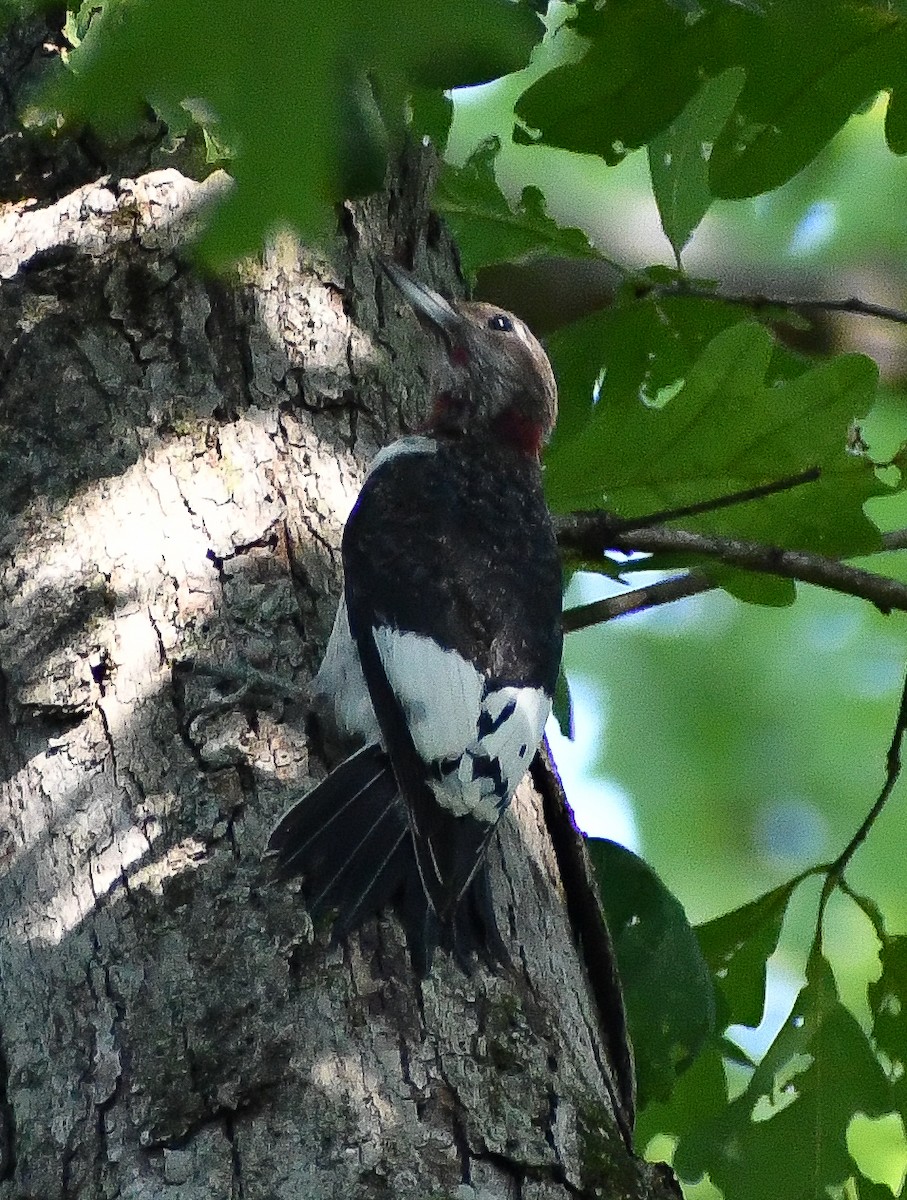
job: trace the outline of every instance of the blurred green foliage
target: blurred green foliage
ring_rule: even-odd
[[[205,0],[84,0],[70,21],[71,39],[77,42],[56,81],[40,98],[40,108],[65,112],[70,122],[88,121],[109,138],[128,137],[149,104],[175,133],[197,120],[216,141],[219,156],[230,157],[236,186],[210,222],[199,249],[203,259],[217,265],[257,249],[266,233],[280,224],[292,224],[307,238],[323,238],[334,228],[333,204],[376,190],[384,179],[389,148],[402,137],[409,94],[477,83],[523,67],[544,29],[530,7],[505,0],[441,0],[428,6],[420,0],[335,0],[331,5],[270,0],[252,6],[242,0],[223,0],[214,7]]]
[[[901,1189],[907,1158],[900,1079],[907,1050],[901,949],[907,914],[902,848],[907,828],[898,790],[847,875],[863,902],[835,895],[818,938],[819,868],[841,852],[880,791],[907,655],[902,615],[885,616],[861,602],[802,587],[787,611],[755,607],[717,593],[569,637],[566,654],[567,677],[583,679],[601,697],[601,746],[596,771],[631,799],[642,852],[696,920],[717,989],[719,1025],[666,1104],[655,1099],[642,1110],[638,1139],[673,1160],[692,1194],[740,1196],[882,1196]],[[711,74],[718,96],[695,88],[662,131],[647,140],[648,161],[630,155],[618,169],[544,146],[530,136],[504,150],[496,165],[499,184],[511,195],[534,183],[559,219],[581,227],[615,259],[627,213],[638,215],[655,196],[665,236],[662,262],[683,251],[703,274],[757,275],[753,293],[846,294],[831,273],[859,272],[865,297],[897,304],[906,284],[896,263],[904,248],[906,168],[882,139],[883,104],[863,113],[852,89],[841,92],[857,115],[816,155],[823,132],[810,131],[813,159],[782,188],[734,203],[718,200],[709,162],[715,115],[734,102],[739,76]],[[648,252],[627,240],[628,285],[615,304],[550,338],[565,407],[548,462],[551,499],[562,508],[604,502],[625,514],[742,487],[742,476],[707,479],[726,454],[737,470],[756,461],[731,451],[758,405],[753,394],[738,397],[707,365],[742,314],[713,301],[645,294],[638,266]],[[907,403],[897,366],[905,344],[900,330],[887,327],[877,336],[889,380],[878,390],[871,377],[835,402],[831,377],[820,376],[816,394],[829,400],[827,449],[848,467],[821,496],[795,495],[703,518],[703,527],[780,542],[803,501],[824,511],[830,547],[848,536],[846,491],[862,470],[868,491],[853,496],[857,530],[870,519],[886,530],[907,524],[903,494],[870,497],[871,490],[901,484],[900,471],[872,471],[896,455],[907,434]],[[482,131],[500,133],[511,106],[547,139],[551,128],[518,97],[541,69],[536,67],[460,110],[451,131],[451,152],[459,160]],[[809,455],[822,423],[807,416],[789,442],[763,412],[762,475],[777,446],[779,475],[788,453]],[[824,95],[799,50],[815,31],[806,20],[782,47],[805,108]],[[775,342],[776,365],[763,380],[767,395],[817,367]],[[644,1075],[659,1068],[665,1016],[651,1014],[649,1034],[636,1037]],[[702,425],[682,421],[677,401],[694,417],[698,368],[708,371],[715,406]],[[574,103],[599,120],[589,87],[576,85],[576,45],[560,48]],[[903,37],[901,15],[866,5],[845,15]],[[678,1031],[703,999],[691,987],[684,1002],[667,989]],[[907,579],[899,554],[876,554],[862,565]],[[693,967],[682,940],[661,958],[662,972]],[[629,1011],[647,975],[625,956]],[[870,446],[868,459],[847,452],[846,425]],[[668,87],[655,54],[645,62],[650,88]],[[615,590],[584,580],[577,600]],[[756,1070],[741,1045],[761,1054],[772,1044]],[[615,103],[613,119],[639,119]],[[820,545],[800,526],[801,544]],[[754,306],[753,319],[778,320]],[[814,20],[834,15],[813,4]],[[599,124],[596,137],[621,136]],[[769,171],[753,191],[772,186]]]
[[[390,149],[408,130],[447,139],[451,110],[443,89],[519,71],[456,113],[436,202],[455,230],[469,275],[492,263],[555,254],[595,260],[604,244],[624,281],[613,301],[550,339],[564,410],[547,462],[549,495],[557,508],[606,504],[625,515],[697,500],[818,465],[819,483],[690,522],[690,526],[836,556],[867,555],[865,567],[907,580],[899,555],[878,553],[879,530],[907,525],[900,448],[907,436],[903,338],[862,342],[863,354],[837,354],[836,334],[806,355],[782,343],[777,310],[723,303],[684,272],[780,279],[778,293],[809,266],[808,288],[849,270],[885,302],[904,302],[907,166],[892,155],[907,150],[907,8],[901,0],[613,0],[553,6],[544,43],[533,3],[381,0],[371,3],[200,6],[197,0],[90,0],[70,17],[71,55],[55,84],[34,105],[123,137],[147,104],[177,133],[196,120],[231,167],[237,187],[206,233],[201,253],[216,263],[257,247],[268,228],[290,221],[307,237],[327,235],[335,201],[379,186]],[[568,638],[566,673],[585,677],[603,700],[598,771],[619,782],[632,802],[649,868],[619,848],[593,847],[622,958],[643,1093],[639,1143],[670,1152],[685,1182],[738,1199],[890,1195],[906,1162],[907,979],[904,797],[897,791],[817,924],[821,880],[879,793],[907,655],[903,615],[884,616],[862,601],[717,572],[725,590]],[[664,235],[621,239],[645,211],[658,215]],[[786,1008],[760,1040],[751,1034],[766,1009]],[[879,390],[873,353],[887,372]]]

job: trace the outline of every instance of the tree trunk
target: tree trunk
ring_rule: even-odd
[[[0,1199],[72,1197],[193,1200],[348,1197],[649,1197],[672,1192],[663,1174],[629,1155],[614,1123],[614,1072],[589,976],[574,939],[543,799],[527,780],[491,852],[496,907],[515,954],[513,970],[467,976],[441,953],[428,980],[414,978],[397,918],[389,912],[335,949],[309,921],[297,887],[272,881],[260,855],[276,815],[327,768],[304,696],[328,634],[339,589],[339,534],[371,455],[418,422],[424,399],[418,324],[375,271],[373,253],[409,250],[422,274],[454,280],[451,249],[426,207],[428,158],[406,161],[389,193],[345,212],[330,263],[283,237],[233,285],[200,277],[180,256],[198,204],[228,182],[217,175],[198,185],[173,169],[63,188],[86,164],[69,165],[35,207],[12,203],[0,217],[0,902]],[[225,669],[232,686],[205,672],[209,664]]]

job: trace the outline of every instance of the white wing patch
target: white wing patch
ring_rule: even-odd
[[[468,815],[493,824],[497,822],[532,760],[550,711],[551,700],[541,688],[506,686],[490,689],[480,672],[453,650],[445,650],[428,637],[384,627],[375,630],[376,644],[387,678],[400,702],[417,752],[427,766],[427,780],[439,802],[455,816]]]
[[[391,687],[398,698],[417,753],[426,765],[427,782],[439,803],[455,816],[469,815],[492,825],[497,822],[530,764],[550,713],[551,701],[543,689],[512,686],[491,687],[477,669],[453,650],[445,650],[427,636],[381,627],[374,631],[376,647]],[[384,745],[350,630],[345,600],[341,599],[323,663],[313,682],[313,694],[332,703],[334,721],[340,735]]]
[[[462,754],[465,747],[475,738],[484,680],[478,671],[457,653],[443,649],[429,637],[382,626],[374,631],[376,645],[388,680],[401,705],[417,752],[423,761],[430,763]]]
[[[345,598],[341,597],[324,659],[311,686],[315,697],[331,704],[337,732],[343,737],[361,739],[369,744],[381,742],[379,729],[362,670],[357,647],[351,636]]]

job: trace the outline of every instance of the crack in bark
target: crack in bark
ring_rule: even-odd
[[[2,1031],[0,1034],[0,1182],[13,1177],[16,1164],[16,1130],[15,1113],[9,1091],[9,1065],[5,1050]]]
[[[447,1082],[448,1089],[449,1087],[455,1104],[451,1111],[452,1125],[452,1134],[460,1161],[461,1183],[470,1185],[472,1177],[471,1164],[472,1155],[469,1144],[468,1137],[461,1115],[463,1106],[455,1089]]]
[[[92,936],[93,957],[102,971],[104,982],[104,996],[111,1009],[111,1036],[117,1058],[118,1070],[112,1089],[107,1097],[95,1102],[97,1147],[96,1152],[96,1162],[102,1166],[110,1160],[106,1121],[107,1114],[112,1111],[120,1096],[123,1084],[122,1053],[120,1043],[120,1029],[125,1017],[125,1007],[122,997],[118,995],[111,981],[109,964],[103,956],[98,936],[93,931]],[[89,970],[88,985],[94,999],[98,1000]]]
[[[243,1200],[244,1194],[244,1185],[241,1156],[235,1115],[227,1111],[224,1115],[224,1132],[230,1147],[231,1167],[231,1200]]]

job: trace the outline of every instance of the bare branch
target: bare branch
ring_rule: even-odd
[[[646,586],[623,592],[586,604],[567,609],[563,615],[563,627],[565,633],[577,631],[631,613],[649,609],[700,593],[715,589],[717,585],[702,573],[694,571],[685,575],[681,575]]]
[[[900,776],[902,766],[901,753],[904,737],[907,732],[907,677],[905,677],[897,716],[891,741],[887,752],[885,778],[880,793],[858,829],[835,861],[827,866],[827,876],[821,893],[816,933],[816,943],[821,940],[824,914],[829,900],[835,889],[840,887],[857,902],[873,923],[881,940],[884,936],[880,914],[876,908],[874,912],[845,885],[844,874],[854,855],[863,843],[888,801]]]
[[[630,518],[621,518],[610,514],[611,528],[615,530],[638,528],[643,524],[648,527],[669,520],[679,519],[738,505],[785,491],[816,481],[821,477],[821,468],[812,467],[798,474],[777,479],[771,482],[681,507],[669,508]]]
[[[839,878],[843,875],[853,856],[865,839],[869,831],[885,805],[899,777],[901,770],[901,750],[904,736],[907,731],[907,677],[902,688],[899,708],[891,741],[886,756],[886,772],[884,784],[874,805],[853,837],[834,864],[833,873]]]
[[[871,317],[907,326],[907,311],[866,301],[856,297],[829,299],[810,299],[778,297],[770,297],[763,295],[729,295],[705,288],[699,288],[678,284],[667,287],[652,289],[660,296],[684,297],[717,301],[748,308],[756,312],[770,308],[796,312],[813,311],[839,312],[845,314]]]
[[[683,553],[710,558],[741,569],[789,578],[868,600],[885,613],[895,610],[907,611],[907,585],[899,582],[823,556],[803,551],[793,551],[743,540],[670,529],[662,526],[615,531],[613,518],[607,513],[577,513],[556,519],[557,538],[563,548],[587,559],[600,557],[606,547],[625,551]]]

